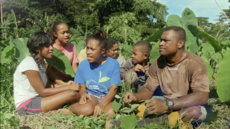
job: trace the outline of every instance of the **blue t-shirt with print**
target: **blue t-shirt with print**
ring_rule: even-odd
[[[77,70],[77,72],[74,81],[77,83],[86,85],[87,89],[87,93],[90,94],[94,95],[96,97],[101,100],[102,99],[105,97],[110,88],[110,84],[113,84],[120,85],[121,80],[120,77],[120,68],[119,63],[115,60],[109,57],[108,57],[105,63],[101,65],[97,65],[94,63],[89,63],[87,59],[81,62]]]

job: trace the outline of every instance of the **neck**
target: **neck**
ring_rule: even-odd
[[[44,60],[43,56],[42,58],[39,54],[37,55],[40,61],[43,61]]]
[[[107,56],[103,56],[96,61],[94,63],[98,65],[101,65],[105,63],[107,59]]]
[[[167,62],[170,64],[173,64],[178,62],[182,60],[184,56],[184,50],[182,49],[180,50],[178,50],[175,54],[165,57],[167,58]]]
[[[143,67],[145,67],[149,66],[149,60],[147,59],[145,60],[144,61],[142,64]]]
[[[66,44],[62,43],[57,39],[56,38],[55,43],[58,47],[65,47]]]

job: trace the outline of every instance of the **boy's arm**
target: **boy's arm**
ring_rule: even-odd
[[[133,66],[131,59],[128,59],[124,65],[124,66],[120,68],[120,73],[121,79],[123,79],[125,74],[127,74],[127,73],[132,71],[133,67],[132,69],[132,64]]]

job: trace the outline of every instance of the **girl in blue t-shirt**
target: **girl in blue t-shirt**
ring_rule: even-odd
[[[86,49],[87,59],[81,62],[78,68],[74,81],[79,84],[81,88],[80,93],[81,97],[79,102],[74,104],[69,107],[70,111],[80,115],[90,116],[89,115],[99,116],[103,110],[106,112],[106,116],[111,116],[114,112],[112,106],[112,101],[114,97],[117,92],[118,86],[120,83],[120,70],[119,63],[115,60],[111,58],[106,56],[107,46],[105,37],[105,32],[101,31],[102,30],[98,30],[93,34],[88,36],[86,40]]]

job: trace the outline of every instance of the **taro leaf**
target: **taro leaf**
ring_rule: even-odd
[[[53,66],[59,71],[72,76],[73,77],[75,76],[75,72],[73,70],[70,62],[67,56],[57,49],[55,48],[53,48],[53,57],[49,59],[46,59],[46,61],[47,61],[49,65]]]
[[[208,43],[204,43],[203,45],[202,43],[202,55],[208,59],[212,58],[211,57],[215,52],[214,48]]]
[[[178,15],[173,14],[171,15],[167,18],[167,26],[176,26],[183,27],[183,25],[181,19]]]
[[[83,48],[84,50],[85,44],[85,40],[79,40],[75,41],[71,41],[71,43],[75,45],[77,52],[78,56],[80,52]]]
[[[218,71],[217,72],[217,84],[216,82],[217,87],[217,91],[219,98],[220,98],[221,102],[230,102],[230,75],[229,77],[230,69],[229,70],[230,63],[230,59],[229,61],[230,53],[230,49],[228,49],[224,55],[224,57],[222,61],[220,62]]]
[[[1,51],[1,64],[5,64],[6,63],[7,64],[11,62],[12,60],[12,59],[8,57],[13,53],[14,47],[14,45],[12,44],[8,45],[10,46],[5,47],[3,51]]]
[[[215,38],[201,30],[202,29],[198,29],[199,31],[199,36],[203,38],[214,48],[215,52],[220,52],[221,51],[221,47],[217,40]]]
[[[197,38],[197,37],[190,32],[191,31],[186,30],[186,37],[187,39],[185,44],[187,44],[187,43],[191,45],[189,45],[189,49],[192,53],[196,53],[198,51],[199,47],[197,41],[198,43]]]
[[[13,39],[12,41],[14,44],[16,48],[15,56],[18,61],[20,62],[25,58],[30,55],[29,51],[27,47],[27,44],[28,38],[16,38],[18,39]]]
[[[105,82],[111,79],[108,77],[104,77],[100,79],[99,82]]]
[[[214,53],[211,57],[212,59],[218,63],[220,63],[223,58],[221,52],[216,52],[218,53]]]
[[[183,12],[182,11],[182,16],[181,21],[183,25],[183,28],[189,28],[189,26],[195,26],[196,28],[197,23],[197,19],[193,11],[188,8],[185,8]]]
[[[120,110],[120,112],[125,113],[130,113],[137,109],[140,104],[133,104],[129,107],[125,107]]]
[[[159,42],[155,44],[152,48],[150,55],[150,63],[153,63],[156,59],[160,57],[159,48],[159,43],[161,42]]]
[[[114,111],[117,112],[118,112],[120,108],[122,105],[122,104],[118,102],[115,100],[114,102],[113,100],[112,106]]]
[[[121,123],[121,127],[124,129],[132,129],[137,126],[137,119],[135,115],[133,114],[130,116],[126,116],[122,122]]]
[[[152,35],[147,38],[149,39],[145,39],[149,42],[156,42],[160,39],[162,34],[164,31],[164,29],[161,29],[159,30],[155,33]]]
[[[212,79],[213,73],[213,69],[210,64],[210,63],[206,57],[202,56],[201,58],[203,59],[207,68],[209,79],[210,82]]]

